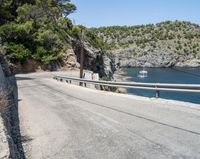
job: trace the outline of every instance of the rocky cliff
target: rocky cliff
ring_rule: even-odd
[[[111,79],[112,79],[113,74],[116,69],[114,65],[114,62],[112,57],[107,54],[103,54],[100,49],[95,48],[92,46],[87,42],[85,42],[81,44],[77,41],[73,41],[72,47],[73,46],[74,53],[76,56],[77,62],[79,66],[80,61],[80,57],[81,47],[83,47],[84,61],[84,69],[87,69],[92,71],[95,73],[99,73],[100,77],[106,76],[107,77]]]
[[[168,50],[161,49],[153,52],[150,52],[144,55],[140,56],[135,56],[131,53],[130,53],[126,50],[114,51],[110,53],[115,60],[113,60],[117,63],[113,64],[119,67],[175,67],[173,66],[180,67],[200,67],[200,59],[194,59],[188,55],[187,58],[187,60],[185,57],[179,56]]]

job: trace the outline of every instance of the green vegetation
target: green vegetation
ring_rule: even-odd
[[[112,92],[116,92],[118,90],[117,87],[105,86],[101,86],[101,89],[104,90],[108,90]],[[100,78],[100,80],[105,81],[110,81],[109,77],[105,76],[104,76]]]
[[[89,42],[93,47],[100,49],[103,51],[109,50],[110,49],[110,45],[104,42],[102,38],[97,36],[94,34],[93,33],[91,30],[87,29],[85,30],[86,34],[85,32],[85,38],[84,40]]]
[[[153,52],[154,50],[163,49],[175,52],[176,53],[178,52],[182,54],[192,53],[193,55],[200,54],[200,26],[189,22],[181,21],[173,21],[175,22],[168,21],[165,22],[159,23],[154,25],[154,24],[135,26],[115,26],[107,27],[93,28],[89,29],[89,30],[93,36],[103,40],[102,41],[106,47],[107,50],[129,49],[131,48],[134,55],[140,55],[146,52]]]
[[[154,52],[156,50],[162,50],[174,52],[174,53],[179,55],[190,54],[195,58],[200,58],[200,26],[189,22],[184,22],[176,21],[174,22],[168,21],[156,24],[143,25],[137,26],[117,26],[94,28],[89,28],[79,25],[74,26],[68,16],[76,10],[76,6],[71,3],[70,0],[0,0],[0,52],[4,54],[11,62],[20,62],[22,63],[31,58],[47,64],[51,61],[57,60],[61,58],[67,47],[70,47],[72,39],[83,40],[101,51],[102,54],[110,51],[114,51],[119,49],[124,50],[128,50],[134,56],[141,56],[150,52]]]
[[[77,9],[69,0],[25,0],[4,0],[0,2],[0,30],[1,44],[5,51],[5,55],[13,62],[23,62],[29,58],[33,58],[41,61],[45,63],[48,63],[53,60],[60,58],[65,49],[68,45],[71,36],[73,36],[73,26],[71,20],[66,17]]]
[[[106,76],[104,76],[100,78],[100,80],[105,81],[109,81],[110,79]]]

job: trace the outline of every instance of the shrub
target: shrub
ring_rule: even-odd
[[[18,42],[25,42],[31,38],[30,35],[30,34],[33,29],[33,23],[32,21],[28,21],[25,23],[21,24],[9,23],[4,25],[0,27],[0,35],[2,38],[3,42],[11,42],[9,41],[15,42],[13,41]]]
[[[106,76],[104,76],[100,78],[100,80],[105,81],[109,81],[109,78]]]
[[[53,48],[60,48],[60,50],[63,46],[62,42],[59,38],[57,34],[56,34],[52,31],[51,30],[47,30],[43,28],[44,29],[40,29],[37,34],[36,41],[37,42],[46,48],[52,49]]]
[[[26,48],[26,47],[21,44],[20,44],[11,43],[7,44],[5,48],[6,50],[6,56],[13,62],[24,62],[31,54],[30,50]]]
[[[37,34],[36,40],[37,44],[34,58],[43,62],[46,64],[47,64],[51,61],[57,60],[61,55],[63,50],[63,44],[61,40],[59,38],[57,34],[55,34],[50,30],[41,29]]]
[[[63,53],[59,51],[61,50],[56,50],[58,49],[54,48],[52,50],[44,48],[43,46],[38,46],[36,49],[36,53],[34,57],[36,60],[39,60],[45,63],[46,64],[50,63],[49,62],[57,60],[62,54]]]
[[[82,31],[81,27],[76,25],[77,26],[73,26],[72,29],[71,33],[72,32],[71,34],[77,38],[79,38],[81,35],[81,31]]]
[[[170,49],[172,48],[168,45],[167,48]]]

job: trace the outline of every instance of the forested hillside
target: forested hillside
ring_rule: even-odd
[[[166,56],[173,56],[175,61],[172,65],[178,62],[183,62],[189,60],[200,59],[200,26],[189,22],[181,21],[167,21],[162,23],[145,25],[133,26],[117,26],[94,28],[92,28],[89,30],[104,42],[106,47],[109,52],[117,53],[121,54],[125,54],[129,57],[126,58],[138,58],[147,55],[151,56],[157,54],[158,56],[162,56],[164,62]]]

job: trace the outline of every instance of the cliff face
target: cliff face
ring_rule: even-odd
[[[113,52],[111,53],[114,58],[116,62],[115,65],[117,65],[120,67],[175,67],[173,66],[182,67],[200,67],[200,59],[194,59],[188,55],[186,60],[186,57],[183,57],[173,53],[172,51],[163,50],[159,50],[152,52],[145,54],[147,55],[139,56],[135,56],[125,50],[121,50],[123,51],[119,51]]]
[[[115,70],[115,67],[112,65],[114,64],[113,59],[112,57],[102,53],[101,50],[95,48],[88,43],[86,42],[82,43],[82,46],[80,44],[78,41],[73,41],[72,44],[73,49],[76,56],[77,62],[79,66],[80,64],[80,58],[81,46],[82,48],[83,46],[84,62],[84,69],[87,69],[92,71],[95,73],[99,73],[100,77],[106,76],[107,77],[111,79],[112,79],[113,74]]]

